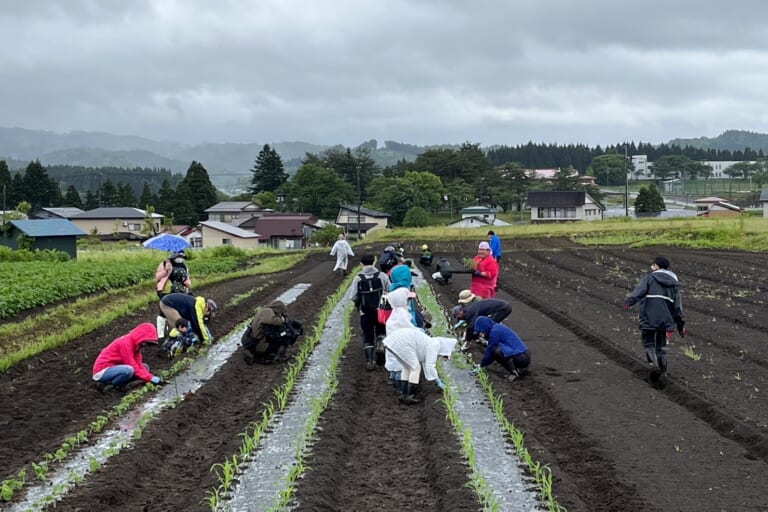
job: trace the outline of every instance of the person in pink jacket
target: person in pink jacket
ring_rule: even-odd
[[[117,338],[101,350],[94,363],[92,371],[92,378],[99,386],[103,390],[110,388],[125,390],[138,384],[149,382],[156,384],[162,384],[162,379],[150,372],[149,366],[143,363],[141,351],[142,346],[148,343],[157,344],[155,327],[150,323],[142,323],[125,335]]]
[[[472,293],[484,299],[494,298],[495,294],[496,283],[498,278],[499,268],[498,263],[491,253],[491,249],[488,242],[483,241],[479,243],[477,254],[472,261],[472,268],[473,270],[470,289]]]

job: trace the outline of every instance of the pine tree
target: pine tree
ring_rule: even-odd
[[[158,202],[157,197],[152,194],[149,184],[146,182],[144,182],[142,191],[141,195],[139,199],[139,208],[147,210],[149,206],[150,207],[155,208]]]
[[[84,209],[84,205],[79,193],[74,185],[69,185],[65,194],[65,204],[68,206],[72,206],[77,208]]]
[[[184,219],[184,223],[191,225],[195,225],[206,217],[205,210],[216,204],[218,200],[216,188],[212,184],[206,169],[201,163],[193,161],[190,166],[185,177],[177,188],[176,195],[177,199],[183,204],[178,204],[174,212],[176,220],[180,222]],[[178,210],[184,210],[184,215],[179,214]],[[189,213],[186,213],[187,209],[185,205],[189,205]]]
[[[51,182],[46,170],[37,159],[28,165],[24,174],[23,180],[22,197],[19,199],[29,202],[32,206],[33,211],[51,205]]]
[[[270,192],[274,192],[288,181],[288,175],[284,169],[280,155],[266,143],[258,155],[252,170],[251,186],[249,190],[254,195],[265,191]]]

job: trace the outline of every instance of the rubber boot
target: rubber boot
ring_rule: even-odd
[[[287,359],[286,353],[287,347],[286,345],[281,345],[278,349],[276,355],[275,353],[274,362],[278,362],[278,363],[286,361]]]
[[[659,363],[655,349],[651,348],[647,348],[645,351],[646,358],[648,362],[650,370],[653,372],[659,372]]]
[[[157,315],[156,319],[157,339],[159,340],[163,340],[165,336],[165,331],[167,322],[165,317]]]
[[[661,374],[665,374],[667,372],[668,362],[668,358],[666,353],[660,353],[662,354],[657,354],[657,358],[658,362],[659,370]]]
[[[418,385],[414,384],[407,381],[400,381],[404,383],[404,392],[400,400],[403,404],[410,405],[420,403],[421,399],[417,398],[418,392]]]
[[[375,370],[376,364],[375,359],[374,346],[368,346],[364,348],[366,363],[366,370],[371,371]]]
[[[407,395],[405,395],[407,388],[407,381],[397,380],[395,382],[396,391],[397,397],[401,400]]]

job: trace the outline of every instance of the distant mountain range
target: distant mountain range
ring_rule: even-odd
[[[30,161],[37,159],[45,165],[66,165],[91,167],[164,168],[176,173],[185,173],[193,159],[201,162],[208,171],[214,184],[224,190],[233,191],[247,183],[251,175],[250,171],[264,143],[207,143],[196,145],[187,145],[172,141],[158,141],[136,136],[94,132],[75,131],[67,133],[0,127],[0,159],[5,159],[11,169],[24,169]],[[704,148],[742,150],[747,147],[768,153],[768,134],[729,130],[714,138],[674,139],[668,144],[689,145]],[[433,147],[456,147],[451,145],[437,146],[420,146],[388,141],[380,148],[376,140],[369,140],[358,145],[367,147],[378,164],[382,166],[392,165],[402,159],[413,161],[419,154]],[[271,144],[281,156],[287,171],[292,174],[297,169],[306,153],[318,154],[330,149],[344,147],[312,144],[304,142],[276,142]]]

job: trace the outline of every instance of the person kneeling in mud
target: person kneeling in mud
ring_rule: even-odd
[[[246,363],[250,365],[255,363],[268,364],[285,361],[287,349],[304,333],[301,323],[287,318],[287,309],[284,303],[280,301],[274,301],[266,307],[260,309],[241,338],[241,344],[248,352],[245,357]]]
[[[435,381],[439,389],[444,389],[444,385],[437,372],[436,366],[440,343],[437,339],[430,337],[419,329],[414,327],[405,327],[396,330],[387,336],[383,341],[387,356],[385,366],[388,371],[394,372],[397,377],[394,384],[399,393],[399,400],[403,403],[409,405],[415,404],[420,402],[418,385],[422,368],[427,381]]]
[[[520,378],[530,365],[530,353],[526,345],[515,331],[503,324],[497,323],[485,316],[481,316],[476,320],[474,329],[476,334],[487,340],[487,348],[480,364],[473,369],[470,373],[474,375],[494,362],[498,362],[508,373],[506,380],[513,381]]]

